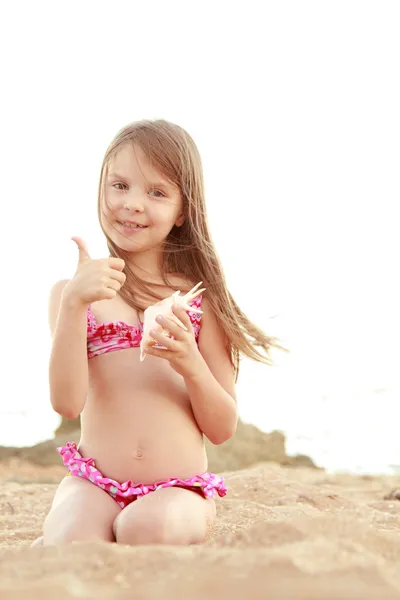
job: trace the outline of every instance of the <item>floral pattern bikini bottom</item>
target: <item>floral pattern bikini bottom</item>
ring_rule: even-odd
[[[132,502],[141,497],[162,488],[173,487],[178,487],[199,493],[205,498],[212,498],[217,494],[221,497],[226,495],[227,489],[221,476],[207,472],[200,475],[196,475],[188,479],[171,478],[167,480],[151,484],[133,483],[131,480],[121,483],[103,476],[96,466],[93,458],[83,458],[79,452],[74,442],[67,442],[67,444],[57,449],[63,460],[64,465],[68,467],[68,475],[81,477],[88,480],[105,491],[118,503],[121,508],[124,508]]]

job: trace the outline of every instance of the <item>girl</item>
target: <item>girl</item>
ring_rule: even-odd
[[[261,362],[270,363],[268,350],[277,343],[249,321],[229,294],[207,225],[201,159],[191,137],[180,127],[163,120],[135,122],[120,130],[106,152],[100,174],[98,205],[99,222],[107,240],[110,257],[94,261],[82,239],[74,237],[80,255],[74,278],[56,283],[50,294],[49,319],[53,339],[49,370],[51,403],[56,412],[71,420],[81,415],[81,437],[78,448],[73,441],[58,449],[69,472],[58,488],[44,524],[43,537],[34,544],[58,544],[74,541],[100,540],[128,544],[187,544],[203,542],[215,516],[214,495],[225,496],[226,490],[222,477],[208,473],[203,435],[214,444],[221,444],[233,436],[237,421],[235,389],[240,353]],[[171,338],[152,331],[155,346],[146,349],[147,357],[140,363],[139,354],[144,309],[178,290],[185,293],[202,280],[206,293],[192,301],[193,313],[174,308],[174,313],[186,329],[165,317],[158,322]]]

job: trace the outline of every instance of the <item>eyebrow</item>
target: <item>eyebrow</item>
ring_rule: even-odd
[[[127,178],[123,176],[113,172],[109,173],[108,172],[108,177],[118,179],[124,179],[126,180]]]
[[[163,182],[159,181],[161,182],[149,182],[149,184],[155,187],[162,187],[169,188],[173,189],[175,187],[173,185],[167,182],[168,181]],[[128,180],[130,179],[123,176],[112,172],[108,174],[108,178],[112,178],[124,180]]]

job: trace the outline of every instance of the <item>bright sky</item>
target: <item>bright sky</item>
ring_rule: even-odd
[[[400,248],[398,225],[400,139],[399,10],[397,1],[211,2],[169,2],[56,2],[10,3],[3,10],[0,27],[0,48],[2,52],[2,98],[0,147],[2,170],[2,314],[3,350],[1,411],[48,411],[47,380],[48,351],[47,300],[49,289],[56,280],[73,276],[78,254],[70,236],[84,236],[94,257],[104,256],[105,247],[96,217],[97,184],[102,157],[115,132],[132,120],[161,117],[180,123],[195,138],[203,158],[211,229],[234,296],[252,318],[273,333],[283,336],[292,349],[291,357],[277,356],[277,369],[244,368],[241,385],[243,414],[257,422],[258,416],[267,413],[275,394],[288,393],[286,409],[309,394],[398,386],[400,299],[397,277]]]

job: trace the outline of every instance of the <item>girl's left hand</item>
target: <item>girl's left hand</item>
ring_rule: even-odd
[[[160,316],[156,318],[157,323],[172,336],[174,339],[165,336],[162,332],[158,332],[153,329],[150,333],[151,337],[158,343],[165,346],[165,350],[151,346],[146,348],[146,354],[167,359],[174,370],[184,377],[190,377],[197,373],[200,365],[203,360],[198,348],[195,338],[192,324],[186,311],[182,308],[173,306],[172,311],[174,314],[185,327],[185,330],[175,323],[172,319]]]

